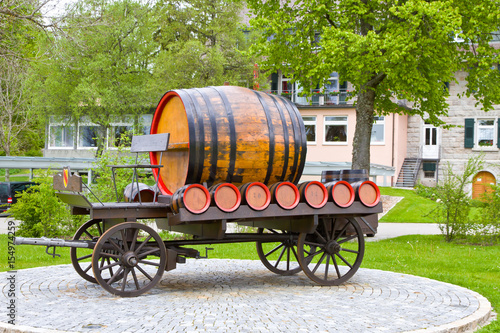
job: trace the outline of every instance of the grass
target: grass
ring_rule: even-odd
[[[485,246],[463,245],[444,242],[443,237],[436,235],[429,236],[413,235],[366,243],[366,249],[362,267],[411,274],[454,284],[476,291],[488,299],[496,310],[500,309],[500,246]],[[53,258],[47,255],[43,247],[31,246],[16,246],[16,269],[63,264],[70,263],[69,249],[58,249],[61,258]],[[207,245],[215,250],[209,252],[209,258],[244,259],[259,260],[253,243],[239,243],[237,244],[229,244]],[[500,321],[497,320],[481,330],[480,333],[491,333],[500,331]],[[7,235],[0,235],[0,251],[6,256]],[[6,260],[0,262],[0,271],[8,271]],[[197,246],[201,254],[205,255],[205,246]]]
[[[378,222],[397,223],[436,223],[433,219],[427,216],[438,204],[434,201],[416,194],[415,190],[389,187],[380,187],[380,191],[382,195],[386,195],[398,197],[403,197],[403,199],[385,215]],[[471,207],[470,218],[474,219],[479,212],[479,208],[475,207]]]
[[[10,169],[10,180],[11,182],[18,181],[29,181],[29,170],[27,169]],[[0,169],[0,181],[5,181],[5,169]]]
[[[426,215],[437,206],[437,203],[429,199],[421,197],[415,193],[415,191],[407,189],[400,189],[388,187],[380,187],[380,191],[382,195],[387,195],[399,197],[404,197],[400,202],[385,215],[381,218],[379,222],[416,223],[434,223],[436,222]]]

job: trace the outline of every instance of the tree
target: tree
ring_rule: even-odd
[[[18,137],[28,126],[31,118],[29,104],[25,96],[26,89],[25,85],[26,79],[26,64],[22,61],[12,56],[7,58],[0,58],[0,149],[4,152],[6,156],[10,156],[15,145]],[[9,182],[10,176],[9,169],[6,169],[5,180]]]
[[[45,63],[41,63],[37,68],[38,76],[33,84],[39,92],[38,103],[41,113],[66,118],[68,122],[76,122],[84,118],[88,121],[99,125],[96,136],[98,148],[95,155],[100,156],[104,147],[106,130],[116,118],[125,115],[135,115],[151,108],[156,100],[148,95],[151,73],[158,47],[153,40],[153,33],[156,29],[152,8],[149,3],[131,0],[105,1],[84,0],[77,3],[73,10],[69,12],[62,23],[65,27],[62,34],[57,33],[48,45],[50,57]]]
[[[248,0],[248,4],[255,16],[251,21],[252,26],[262,32],[262,39],[252,48],[256,55],[266,56],[264,66],[282,71],[300,81],[305,91],[309,91],[318,84],[322,85],[332,72],[338,72],[342,79],[351,82],[357,95],[356,106],[357,121],[353,145],[352,168],[369,169],[370,157],[370,135],[375,114],[403,113],[421,116],[435,125],[443,124],[438,117],[447,113],[448,106],[445,100],[449,95],[444,83],[454,81],[454,72],[464,68],[468,73],[468,87],[467,96],[473,95],[486,111],[500,102],[500,73],[491,66],[499,62],[498,54],[489,43],[492,39],[492,32],[498,30],[500,25],[500,7],[496,0],[479,0],[474,2],[463,0],[407,0],[399,1],[351,0],[329,1],[324,0],[276,1]],[[407,108],[397,104],[396,98],[409,100],[411,107]]]
[[[164,0],[158,2],[156,11],[160,14],[158,23],[159,29],[155,36],[162,49],[155,70],[155,76],[157,80],[158,90],[164,92],[169,89],[200,87],[212,85],[221,85],[227,82],[233,85],[251,85],[252,70],[255,63],[252,57],[241,52],[247,48],[249,36],[244,34],[243,27],[239,25],[239,15],[243,6],[232,1],[216,0]]]

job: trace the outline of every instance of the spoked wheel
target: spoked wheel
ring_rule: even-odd
[[[148,226],[139,223],[131,222],[125,222],[117,225],[111,228],[103,234],[95,246],[92,258],[92,266],[95,278],[104,289],[113,294],[124,297],[134,297],[146,292],[155,286],[160,280],[166,266],[166,250],[163,242],[158,233]],[[117,261],[102,265],[103,258]],[[159,261],[153,261],[149,260],[148,256],[155,256],[159,257]]]
[[[71,261],[75,270],[81,277],[90,282],[97,283],[97,281],[94,277],[92,270],[92,264],[90,259],[92,258],[92,250],[84,248],[71,248],[70,251]],[[94,220],[90,220],[85,223],[78,229],[73,238],[73,240],[90,240],[97,241],[104,232],[104,222],[98,218]],[[102,265],[107,264],[107,265],[111,264],[111,261],[116,262],[116,259],[112,258],[103,258]]]
[[[354,275],[360,266],[364,255],[364,238],[360,227],[355,219],[345,219],[321,219],[319,224],[315,232],[311,234],[301,233],[298,240],[298,254],[299,262],[305,274],[313,281],[321,285],[338,285],[345,282]]]
[[[275,273],[281,275],[294,275],[302,270],[298,262],[297,249],[297,242],[298,234],[280,230],[262,228],[258,228],[258,234],[269,233],[279,235],[287,235],[288,237],[282,241],[257,241],[256,244],[257,252],[260,259],[267,269]]]

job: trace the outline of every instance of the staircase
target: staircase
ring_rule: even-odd
[[[414,188],[417,177],[418,172],[420,168],[422,160],[419,158],[405,158],[403,165],[398,176],[397,183],[396,181],[395,187],[407,187]]]

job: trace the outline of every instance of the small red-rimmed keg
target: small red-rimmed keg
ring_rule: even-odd
[[[211,202],[216,206],[222,211],[227,212],[234,212],[240,206],[241,202],[241,194],[238,188],[234,185],[230,183],[221,183],[208,188],[211,196]]]
[[[239,188],[241,195],[242,203],[247,205],[254,210],[259,211],[266,209],[269,205],[271,201],[271,195],[269,190],[267,186],[262,183],[258,182],[251,182],[240,186]]]
[[[301,201],[306,202],[310,207],[315,208],[320,208],[324,207],[328,200],[328,193],[325,186],[321,182],[315,181],[309,181],[307,182],[301,183],[298,187],[301,198]]]
[[[194,214],[200,214],[204,212],[209,208],[211,200],[210,199],[210,194],[207,188],[199,184],[190,184],[184,186],[180,188],[173,194],[172,199],[172,211],[178,214],[180,208],[184,208],[190,212]]]
[[[274,184],[270,188],[272,202],[278,204],[281,208],[289,210],[295,208],[299,204],[300,200],[300,194],[298,189],[293,183],[289,182],[279,182]]]
[[[355,198],[355,193],[353,187],[347,182],[342,180],[338,180],[325,184],[327,189],[329,197],[337,206],[344,208],[348,207],[354,202]]]

